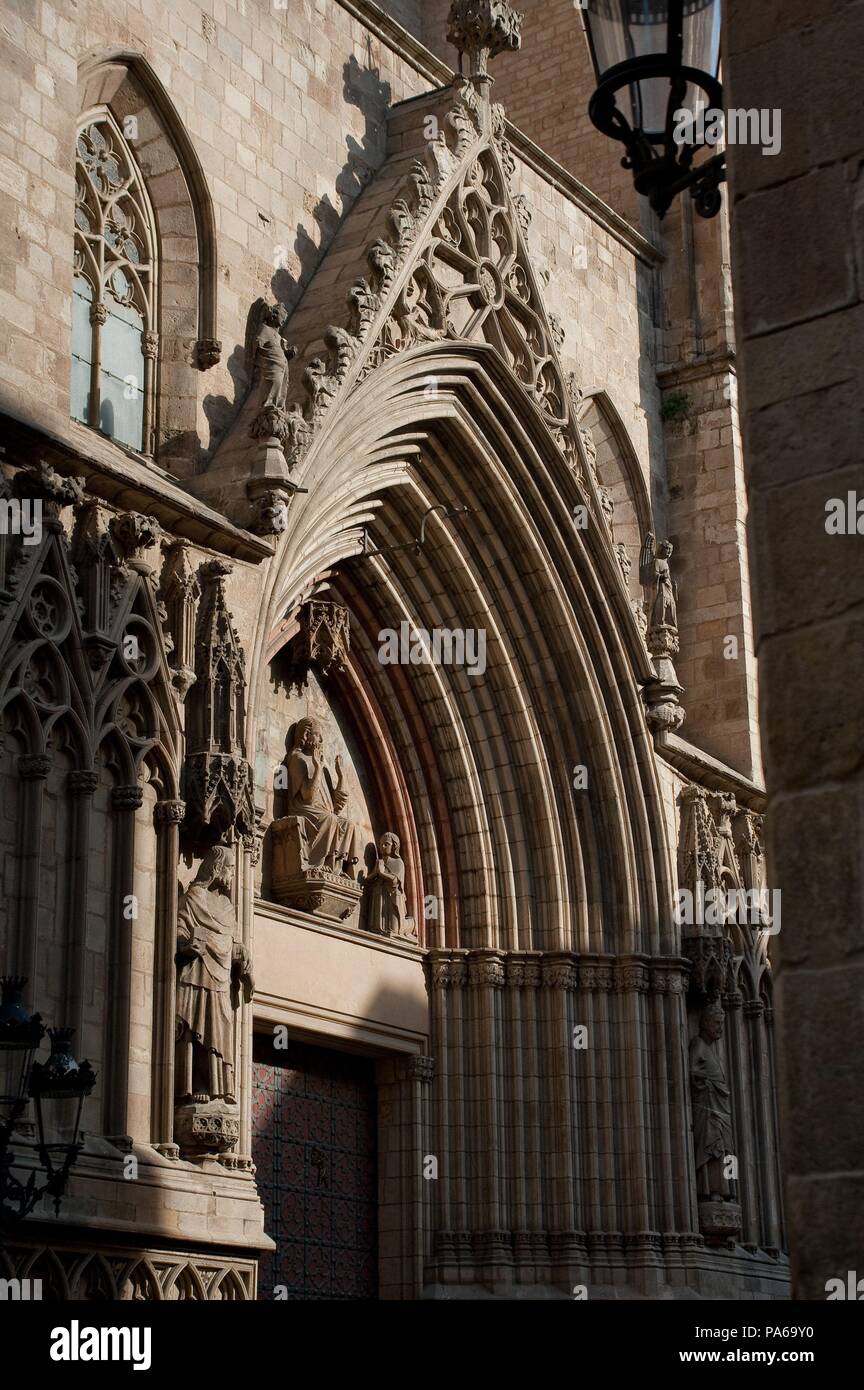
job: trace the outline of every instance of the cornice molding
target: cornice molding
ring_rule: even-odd
[[[83,474],[88,494],[126,509],[154,515],[165,530],[192,543],[254,564],[273,556],[273,544],[227,521],[225,517],[184,489],[181,483],[162,469],[135,456],[94,431],[71,420],[61,422],[54,412],[42,412],[37,404],[28,404],[26,417],[6,406],[0,397],[0,428],[6,441],[4,464],[23,467],[36,453],[64,473]]]
[[[741,807],[764,814],[767,804],[767,794],[764,787],[673,733],[660,733],[655,736],[655,745],[658,755],[689,779],[712,791],[732,793]]]

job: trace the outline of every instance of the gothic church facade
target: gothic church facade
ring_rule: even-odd
[[[528,6],[524,32],[509,5],[378,5],[336,0],[85,1],[75,13],[36,1],[11,7],[2,33],[8,94],[0,143],[4,261],[0,371],[6,515],[40,519],[33,533],[0,536],[3,893],[2,971],[48,1021],[68,1027],[98,1076],[84,1112],[84,1145],[58,1213],[46,1201],[5,1242],[5,1273],[44,1279],[58,1299],[561,1297],[786,1297],[761,788],[725,225],[697,226],[687,208],[650,224],[579,122],[591,91],[586,46],[570,5]],[[574,139],[556,144],[544,107],[559,62],[567,61]],[[38,1162],[26,1124],[15,1146],[23,1170]],[[558,17],[566,10],[573,50],[556,59]]]

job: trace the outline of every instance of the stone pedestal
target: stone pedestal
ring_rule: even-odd
[[[228,1105],[221,1101],[206,1102],[182,1104],[175,1107],[175,1139],[183,1157],[197,1157],[228,1152],[240,1139],[240,1114],[238,1105]]]
[[[346,921],[359,905],[362,889],[355,879],[335,868],[319,865],[310,865],[306,856],[306,840],[302,819],[296,815],[275,820],[271,828],[273,840],[271,881],[274,898],[281,904],[335,921]]]
[[[700,1199],[698,1205],[700,1230],[707,1241],[720,1241],[737,1237],[741,1233],[742,1221],[741,1207],[736,1203],[720,1199]]]

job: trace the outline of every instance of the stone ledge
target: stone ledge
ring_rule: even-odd
[[[133,455],[98,433],[70,419],[64,421],[55,411],[33,406],[26,416],[0,392],[0,422],[8,445],[2,461],[13,466],[24,466],[38,453],[64,473],[71,471],[85,476],[88,491],[128,510],[138,510],[155,516],[167,531],[192,542],[257,564],[274,553],[271,543],[228,522],[220,513],[185,490],[173,476],[157,466]]]

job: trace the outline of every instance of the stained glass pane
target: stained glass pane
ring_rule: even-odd
[[[155,234],[146,191],[131,150],[108,112],[89,121],[77,137],[75,237],[75,272],[86,271],[95,287],[92,293],[82,280],[80,295],[76,289],[75,325],[73,329],[72,416],[95,425],[110,437],[137,450],[149,449],[150,439],[143,439],[145,416],[152,420],[152,402],[146,400],[142,333],[150,334],[154,347],[158,340],[154,298]],[[90,364],[96,355],[99,362],[96,401],[88,400],[92,379]],[[90,299],[98,302],[105,321],[89,324]]]
[[[73,284],[72,331],[71,416],[81,422],[88,423],[92,352],[92,326],[90,322],[90,311],[93,295],[91,286],[84,276],[76,275]]]
[[[137,450],[142,448],[144,385],[144,361],[141,342],[143,319],[134,307],[118,304],[108,296],[108,317],[102,329],[102,350],[100,380],[100,429],[114,439]]]

